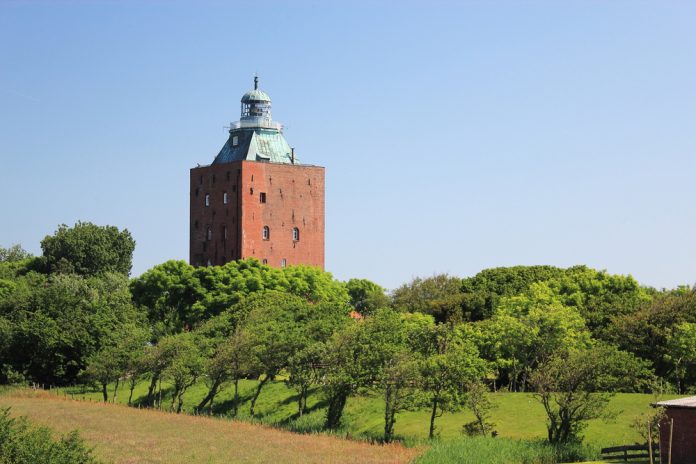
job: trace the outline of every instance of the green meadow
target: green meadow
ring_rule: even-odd
[[[299,419],[297,415],[296,393],[281,381],[270,382],[264,388],[258,400],[254,418],[249,417],[249,401],[258,382],[244,379],[240,384],[240,402],[238,419],[267,424],[299,432],[320,432],[325,410],[318,394],[310,395],[308,405],[311,411]],[[544,409],[534,398],[532,393],[517,393],[500,392],[489,394],[496,407],[491,414],[500,437],[515,439],[544,439],[546,434]],[[640,442],[640,436],[631,426],[633,419],[649,409],[655,397],[649,394],[620,393],[613,396],[608,409],[616,416],[610,420],[591,420],[585,432],[584,443],[595,448]],[[383,432],[384,402],[379,396],[368,394],[349,398],[343,421],[343,434],[359,439],[378,440]],[[397,416],[396,436],[409,446],[426,442],[429,422],[429,410],[404,411]],[[447,413],[437,419],[437,428],[440,439],[445,442],[462,437],[462,425],[474,419],[472,414],[465,410],[455,413]],[[232,408],[232,387],[227,386],[217,395],[211,414],[230,417]],[[207,386],[201,382],[189,388],[185,395],[184,412],[194,413],[196,405],[202,400],[207,392]],[[102,401],[101,391],[73,387],[57,390],[58,394],[98,402]],[[133,401],[134,407],[143,402],[147,392],[148,382],[139,382],[134,390]],[[168,387],[164,383],[162,409],[168,409],[171,400]],[[127,387],[118,390],[116,402],[127,403],[129,394]],[[207,408],[201,413],[210,414]]]

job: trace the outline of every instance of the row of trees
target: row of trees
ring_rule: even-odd
[[[414,280],[387,295],[382,287],[363,278],[340,282],[319,269],[302,266],[274,269],[249,259],[215,267],[195,268],[181,261],[168,261],[133,279],[128,278],[134,242],[127,231],[80,222],[74,228],[63,227],[42,241],[43,255],[34,259],[19,247],[0,249],[0,382],[24,380],[47,384],[93,383],[99,386],[106,402],[128,385],[130,404],[136,384],[145,379],[150,387],[142,403],[182,411],[186,389],[202,381],[209,389],[198,410],[211,409],[220,390],[233,388],[233,414],[239,409],[239,379],[257,379],[257,386],[250,403],[250,415],[268,382],[281,377],[297,391],[298,415],[306,413],[309,392],[318,392],[326,402],[326,428],[338,428],[347,401],[353,395],[377,391],[384,399],[384,440],[391,441],[399,412],[408,409],[427,407],[430,412],[429,435],[435,436],[437,418],[445,412],[469,406],[477,418],[465,428],[472,433],[488,432],[486,390],[503,388],[513,391],[533,391],[548,412],[549,441],[560,442],[578,438],[583,420],[600,415],[611,391],[648,391],[654,379],[669,379],[680,392],[695,386],[696,344],[696,292],[687,288],[661,292],[638,285],[630,276],[617,276],[579,266],[567,269],[540,266],[488,269],[466,280],[444,275]]]

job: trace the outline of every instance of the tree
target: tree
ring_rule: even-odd
[[[113,226],[98,226],[88,222],[78,222],[71,228],[64,224],[60,226],[53,236],[46,236],[41,242],[45,263],[50,272],[76,273],[85,276],[91,276],[111,272],[129,275],[132,265],[132,257],[135,246],[135,242],[128,230],[121,231]]]
[[[667,339],[667,356],[674,369],[674,374],[676,385],[676,389],[678,393],[684,393],[685,389],[685,383],[688,378],[687,376],[696,366],[696,323],[683,322],[674,327]],[[691,379],[694,379],[692,374]]]
[[[301,349],[304,343],[301,329],[298,322],[308,311],[308,303],[301,298],[274,291],[270,291],[250,296],[242,301],[239,306],[238,311],[248,311],[248,315],[242,326],[249,336],[251,348],[250,357],[250,369],[258,378],[258,385],[250,403],[250,415],[254,415],[256,402],[265,384],[270,380],[274,379],[282,369],[286,368],[292,355]]]
[[[657,375],[663,378],[672,378],[674,374],[674,366],[673,359],[668,346],[675,327],[685,322],[696,323],[696,290],[689,290],[682,289],[674,292],[664,292],[656,296],[649,302],[642,305],[636,312],[620,315],[614,318],[607,330],[607,339],[623,350],[633,353],[639,357],[650,361]]]
[[[87,366],[83,373],[86,378],[101,385],[104,403],[108,401],[107,384],[114,382],[112,401],[115,402],[120,380],[124,376],[128,373],[129,369],[143,353],[145,344],[149,337],[147,330],[131,324],[122,326],[109,335],[107,339],[102,340],[102,347],[87,360]]]
[[[485,373],[485,363],[479,356],[476,346],[465,337],[464,333],[447,325],[438,325],[431,328],[427,342],[423,350],[423,358],[420,364],[420,388],[422,395],[422,402],[430,407],[429,439],[434,439],[436,431],[436,418],[440,417],[445,412],[453,412],[459,410],[463,404],[466,392],[464,386],[468,383],[475,381]]]
[[[432,315],[437,322],[457,322],[462,320],[462,312],[463,296],[460,290],[462,280],[443,273],[426,279],[414,278],[409,284],[405,284],[395,290],[392,295],[393,305],[397,310],[405,312],[419,312]]]
[[[172,383],[173,389],[170,407],[171,411],[181,412],[183,405],[183,396],[187,389],[195,383],[202,373],[203,369],[203,360],[191,334],[183,333],[162,338],[150,355],[149,363],[153,373],[153,378],[160,382],[159,393],[159,403],[161,407],[161,380],[168,380]]]
[[[385,290],[374,282],[366,279],[350,279],[346,284],[347,291],[350,298],[350,305],[359,313],[364,316],[371,315],[378,309],[390,306],[390,300],[385,294]]]
[[[531,285],[527,293],[518,296],[501,298],[492,318],[477,323],[470,331],[479,344],[480,349],[486,359],[493,361],[498,370],[502,380],[507,379],[509,388],[513,391],[524,391],[528,385],[528,376],[537,365],[559,350],[564,348],[588,346],[591,340],[590,333],[586,330],[584,321],[575,309],[564,305],[545,283],[537,283]]]
[[[0,247],[0,262],[15,262],[22,261],[27,259],[32,258],[32,254],[22,248],[18,243],[7,248]]]
[[[0,315],[12,322],[13,336],[9,354],[14,371],[25,372],[29,379],[42,384],[64,385],[74,383],[87,365],[87,360],[101,349],[102,345],[121,327],[129,324],[140,325],[144,322],[142,316],[131,303],[125,275],[108,273],[101,276],[87,278],[72,274],[66,275],[61,274],[46,276],[31,271],[16,280],[16,289],[7,298],[0,302]]]
[[[485,436],[493,429],[494,424],[490,422],[490,411],[497,406],[491,402],[488,394],[488,390],[483,382],[477,379],[466,383],[466,390],[465,403],[468,409],[474,414],[475,420],[467,424],[463,427],[466,434],[470,436],[478,435]]]
[[[588,420],[609,416],[605,409],[613,393],[609,393],[626,382],[637,382],[645,373],[644,363],[639,362],[631,355],[608,345],[597,345],[584,349],[572,349],[557,352],[537,368],[532,375],[531,382],[536,391],[535,396],[542,404],[547,416],[548,441],[552,443],[565,443],[581,439],[580,434]]]

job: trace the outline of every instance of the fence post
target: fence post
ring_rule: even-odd
[[[668,459],[668,464],[672,464],[672,448],[673,432],[673,428],[674,420],[672,417],[670,420],[670,434],[669,438]]]

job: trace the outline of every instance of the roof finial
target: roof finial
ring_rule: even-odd
[[[254,79],[254,90],[257,90],[258,88],[258,76],[259,75],[255,74]]]

